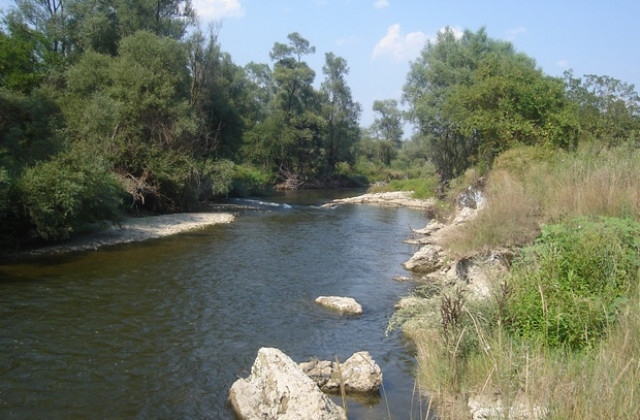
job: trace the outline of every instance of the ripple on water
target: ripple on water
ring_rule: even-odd
[[[396,333],[388,337],[383,334],[395,300],[409,289],[409,284],[392,281],[392,277],[404,274],[400,264],[408,259],[414,249],[401,243],[409,236],[409,228],[426,224],[423,214],[412,210],[346,206],[329,211],[298,204],[289,209],[242,214],[231,224],[145,243],[125,245],[53,261],[0,267],[0,344],[4,350],[0,363],[0,418],[233,418],[225,401],[232,381],[248,374],[258,349],[266,345],[280,348],[298,362],[313,357],[346,359],[355,351],[368,350],[382,367],[391,414],[399,418],[407,418],[411,404],[413,360],[410,349]],[[341,316],[312,303],[319,294],[352,296],[364,306],[363,316]],[[369,406],[350,401],[350,417],[357,419],[388,418],[385,403]]]

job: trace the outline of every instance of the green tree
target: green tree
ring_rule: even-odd
[[[346,60],[329,52],[325,56],[325,64],[323,68],[325,79],[321,86],[323,109],[323,116],[327,124],[323,144],[326,162],[327,175],[331,175],[339,162],[345,162],[351,165],[355,164],[355,145],[360,137],[359,120],[361,109],[360,105],[352,99],[351,91],[345,79],[349,71]]]
[[[471,165],[490,165],[495,155],[516,143],[549,143],[556,146],[569,147],[575,145],[579,130],[573,109],[565,95],[560,81],[543,75],[532,59],[516,52],[510,43],[491,39],[483,28],[476,33],[466,30],[460,39],[451,29],[447,29],[439,34],[436,42],[427,44],[419,58],[413,63],[404,88],[404,99],[409,105],[409,115],[423,136],[429,139],[430,156],[443,181],[459,175]]]
[[[15,0],[16,7],[8,14],[6,18],[10,32],[17,34],[21,32],[29,34],[39,41],[41,56],[45,61],[52,62],[64,59],[68,54],[71,47],[68,28],[69,20],[68,4],[72,2],[68,0]]]
[[[275,43],[270,55],[275,62],[273,70],[274,95],[269,107],[269,114],[264,122],[256,126],[245,134],[245,151],[251,160],[276,170],[282,178],[316,177],[322,161],[321,150],[322,137],[325,124],[324,120],[319,114],[319,97],[313,86],[315,72],[301,59],[306,55],[315,52],[315,48],[297,33],[288,34],[289,44]]]
[[[458,132],[456,122],[447,117],[443,112],[444,104],[456,86],[471,84],[473,74],[482,55],[492,50],[509,53],[513,50],[510,44],[490,40],[483,28],[477,32],[465,31],[461,39],[457,39],[454,30],[447,28],[439,33],[435,43],[428,42],[418,59],[412,63],[403,92],[403,99],[409,106],[409,118],[417,127],[420,133],[429,140],[431,158],[444,181],[461,174],[468,165],[469,150],[473,139],[466,138]]]
[[[124,0],[114,0],[114,6],[117,12],[120,36],[124,37],[132,35],[138,31],[148,31],[160,37],[169,37],[178,40],[183,38],[189,27],[195,24],[196,18],[195,12],[191,4],[191,0],[138,0],[134,1]]]
[[[443,107],[444,115],[457,123],[457,131],[465,138],[470,139],[468,150],[468,163],[488,166],[499,153],[517,144],[533,145],[538,144],[549,144],[555,147],[573,147],[577,139],[578,125],[571,104],[566,97],[563,82],[559,79],[546,76],[536,67],[533,60],[522,54],[504,54],[488,53],[481,59],[469,85],[460,85],[455,87]]]
[[[119,23],[119,16],[122,14],[118,6],[119,2],[83,1],[76,0],[71,3],[69,7],[71,15],[69,22],[69,35],[74,51],[74,55],[80,55],[84,52],[90,50],[97,52],[114,56],[117,54],[118,43],[123,35]]]
[[[36,44],[34,40],[28,38],[8,35],[0,31],[0,87],[4,87],[10,90],[17,90],[26,93],[30,92],[34,87],[38,85],[43,76],[42,67],[36,52]]]
[[[376,141],[376,148],[377,158],[386,165],[390,164],[392,159],[396,156],[398,150],[402,144],[402,137],[403,133],[402,126],[402,114],[398,107],[398,102],[393,99],[382,100],[377,100],[373,102],[373,110],[376,114],[376,117],[370,128],[371,135]]]
[[[231,57],[228,53],[222,52],[213,27],[206,38],[199,32],[194,33],[188,41],[189,58],[190,86],[189,102],[197,117],[199,127],[196,145],[194,152],[201,156],[215,155],[223,158],[238,159],[238,154],[245,122],[243,115],[249,114],[251,109],[249,94],[249,82],[243,69],[232,62]]]
[[[608,76],[585,75],[583,79],[573,77],[572,71],[567,71],[564,76],[568,95],[577,107],[580,125],[585,136],[596,140],[608,146],[614,146],[629,141],[638,141],[640,137],[640,97],[635,90],[634,86]]]
[[[266,64],[251,62],[244,67],[246,76],[248,80],[247,90],[249,94],[248,100],[249,113],[247,114],[246,121],[248,127],[253,128],[259,123],[265,120],[269,111],[269,105],[273,100],[275,93],[275,89],[272,71],[270,67]]]

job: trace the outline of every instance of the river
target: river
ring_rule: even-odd
[[[401,242],[410,236],[410,227],[422,227],[428,222],[423,211],[365,206],[341,206],[330,210],[317,205],[331,197],[326,193],[299,192],[278,196],[258,209],[241,212],[233,223],[141,243],[116,246],[90,252],[0,265],[0,418],[95,419],[234,419],[226,400],[230,386],[239,377],[247,377],[259,347],[277,347],[298,362],[315,358],[344,360],[357,351],[368,350],[383,369],[384,381],[381,399],[365,402],[348,399],[349,419],[420,418],[417,399],[413,395],[414,360],[411,345],[397,332],[385,336],[386,325],[398,298],[409,292],[413,284],[393,281],[394,276],[407,275],[401,265],[416,249]],[[365,313],[358,317],[341,316],[312,303],[318,295],[352,296],[362,304]]]

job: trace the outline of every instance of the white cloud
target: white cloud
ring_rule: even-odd
[[[565,59],[561,59],[556,63],[558,67],[564,68],[568,68],[570,63],[569,62],[569,61]]]
[[[521,26],[514,28],[507,31],[507,40],[511,41],[515,39],[518,35],[527,33],[527,31],[525,27]]]
[[[235,17],[239,18],[243,16],[245,12],[240,0],[193,0],[193,7],[197,12],[198,16],[204,20],[216,20],[228,17]]]
[[[372,55],[372,61],[383,56],[390,56],[397,61],[401,61],[410,60],[416,57],[424,46],[427,40],[427,35],[422,32],[412,32],[405,35],[402,34],[400,24],[394,24],[388,28],[388,33],[375,45]]]
[[[377,9],[385,8],[390,6],[389,1],[387,0],[377,0],[373,3],[373,7]]]

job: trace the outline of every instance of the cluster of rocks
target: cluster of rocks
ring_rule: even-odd
[[[357,394],[378,393],[379,388],[382,384],[382,372],[380,366],[376,363],[368,352],[361,351],[354,354],[343,363],[336,361],[323,361],[316,359],[298,364],[304,373],[308,376],[319,386],[322,391],[329,393],[340,393],[342,388],[348,394],[353,393]]]
[[[341,388],[347,393],[378,393],[382,380],[382,373],[380,367],[373,360],[368,352],[357,352],[343,363],[315,360],[298,364],[280,350],[273,348],[260,348],[249,376],[237,380],[230,389],[229,402],[240,419],[304,419],[343,420],[347,418],[344,409],[333,402],[324,392],[332,393],[341,392]]]
[[[506,249],[495,250],[488,254],[455,258],[444,247],[445,240],[460,226],[474,219],[482,208],[483,202],[481,193],[475,192],[465,200],[459,200],[459,203],[473,204],[473,207],[460,207],[449,223],[432,220],[425,228],[413,230],[414,237],[406,242],[418,245],[419,249],[408,261],[403,264],[404,268],[418,275],[423,280],[444,286],[460,286],[466,291],[468,297],[479,299],[489,297],[493,280],[506,271],[512,256],[511,251]]]
[[[237,380],[230,389],[229,401],[237,416],[242,419],[320,419],[325,420],[346,419],[346,414],[343,408],[335,404],[325,393],[342,393],[361,396],[379,394],[379,389],[382,384],[382,370],[367,351],[356,352],[345,361],[325,361],[316,359],[298,364],[280,350],[273,348],[260,348],[249,376]],[[318,304],[341,314],[358,315],[363,313],[362,307],[353,297],[321,296],[314,301]]]

